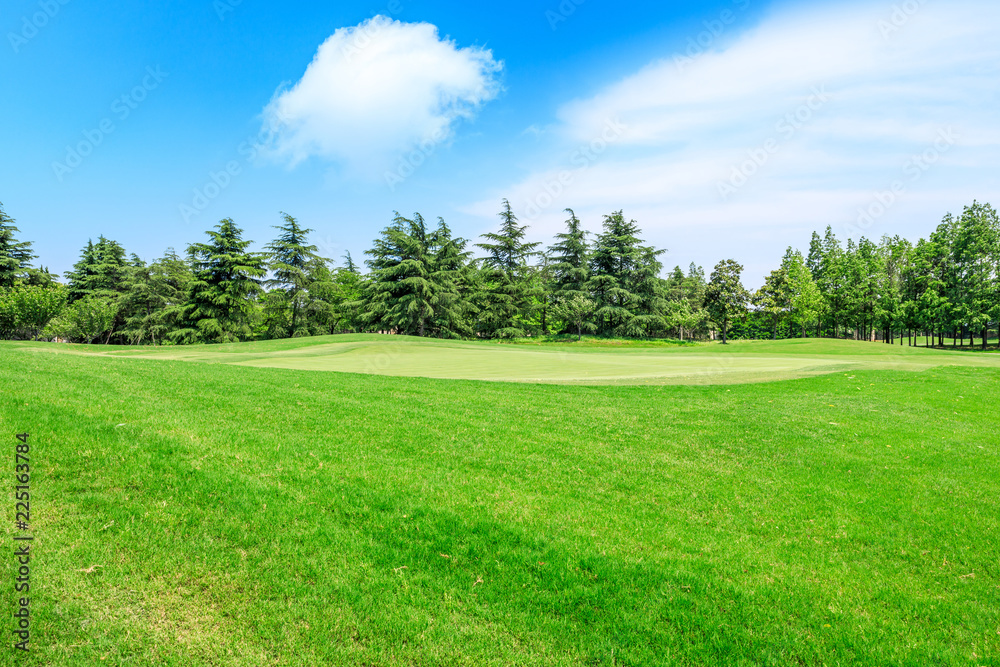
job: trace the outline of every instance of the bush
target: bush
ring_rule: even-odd
[[[56,337],[83,342],[89,344],[104,333],[111,329],[119,309],[117,303],[110,298],[90,296],[76,301],[67,307],[61,316],[50,323],[47,330],[48,334]]]
[[[0,333],[4,338],[25,339],[23,338],[38,339],[48,324],[64,310],[66,302],[66,291],[60,287],[50,288],[34,285],[21,285],[0,292]]]

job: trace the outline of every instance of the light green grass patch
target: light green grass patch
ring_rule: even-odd
[[[1000,368],[1000,358],[968,352],[954,352],[861,342],[815,339],[776,341],[738,341],[726,346],[717,343],[683,346],[624,346],[610,350],[606,345],[563,343],[543,345],[514,345],[485,342],[449,341],[391,336],[349,335],[230,345],[153,348],[108,348],[81,346],[33,347],[39,351],[54,350],[69,352],[313,371],[329,371],[407,377],[571,384],[734,384],[792,379],[845,371],[876,370],[922,371],[943,366],[955,366]]]

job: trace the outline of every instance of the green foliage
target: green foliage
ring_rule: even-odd
[[[284,223],[276,228],[280,233],[277,239],[265,247],[269,254],[269,267],[274,277],[266,283],[279,291],[268,294],[268,308],[287,311],[287,324],[282,327],[289,337],[311,334],[309,323],[303,316],[316,311],[315,298],[311,291],[315,270],[315,264],[325,262],[316,253],[316,246],[308,244],[308,234],[314,230],[301,228],[296,219],[286,213],[282,213]]]
[[[781,269],[785,277],[785,285],[787,290],[788,322],[802,331],[804,338],[807,327],[816,322],[823,309],[823,302],[822,295],[801,253],[788,247]]]
[[[528,262],[538,254],[539,242],[525,242],[527,227],[519,225],[508,200],[504,199],[499,232],[482,234],[485,242],[475,244],[487,254],[480,260],[481,268],[480,275],[474,277],[477,290],[472,299],[479,314],[478,333],[487,338],[510,339],[524,337],[536,300],[542,296],[537,282],[532,282],[532,270]]]
[[[14,234],[19,231],[15,224],[15,220],[4,212],[2,202],[0,202],[0,289],[11,288],[17,283],[27,278],[31,272],[31,261],[37,257],[32,254],[32,242],[17,241]]]
[[[252,242],[243,240],[242,230],[228,217],[206,234],[211,238],[209,243],[193,244],[188,248],[195,269],[187,303],[183,312],[184,328],[170,333],[170,338],[177,342],[201,342],[214,343],[233,342],[249,338],[257,299],[262,293],[261,280],[266,272],[266,260],[263,254],[246,251]]]
[[[99,296],[87,296],[74,301],[67,306],[60,316],[51,321],[47,330],[49,334],[59,338],[90,344],[103,337],[109,340],[120,309],[115,299]]]
[[[721,327],[723,344],[727,343],[727,336],[729,327],[733,320],[742,317],[746,314],[750,295],[742,285],[741,278],[743,267],[734,260],[725,260],[716,265],[707,288],[705,301],[706,309],[714,321]]]
[[[591,322],[590,318],[596,310],[596,304],[580,292],[576,292],[562,298],[556,305],[554,310],[557,316],[566,322],[569,328],[577,332],[578,340],[582,340],[583,331],[592,332],[596,331],[596,325]]]
[[[364,275],[347,252],[344,267],[334,268],[307,240],[312,231],[284,212],[278,237],[256,254],[230,219],[221,222],[207,244],[193,244],[184,260],[173,252],[149,265],[105,236],[87,244],[67,278],[70,303],[91,296],[115,302],[119,312],[105,332],[109,342],[136,344],[215,342],[377,331],[447,338],[518,339],[592,330],[607,339],[675,337],[685,339],[825,336],[894,343],[898,337],[933,345],[987,343],[1000,320],[1000,221],[993,207],[975,202],[958,217],[947,214],[932,234],[914,244],[899,237],[848,239],[843,245],[829,226],[824,235],[812,233],[807,256],[789,246],[780,264],[751,296],[741,285],[742,268],[732,259],[718,265],[710,285],[702,268],[692,264],[686,272],[678,266],[662,277],[661,251],[644,243],[638,224],[617,211],[603,217],[602,231],[592,240],[571,208],[564,229],[545,253],[527,239],[528,226],[520,224],[508,200],[503,200],[500,227],[475,244],[485,255],[472,261],[466,240],[454,237],[443,221],[432,231],[417,213],[411,221],[398,215],[366,254],[369,273]],[[0,286],[58,287],[48,270],[31,268],[30,243],[15,240],[13,221],[0,208]],[[565,303],[578,296],[595,304],[585,323],[565,316]],[[30,335],[14,323],[19,316],[8,302],[0,324],[0,335],[16,338]]]
[[[81,253],[81,258],[74,266],[72,271],[65,273],[68,281],[70,303],[89,296],[115,299],[126,290],[126,282],[129,271],[126,260],[126,251],[120,244],[101,235],[96,245],[90,241]]]
[[[791,311],[791,303],[792,293],[787,270],[783,267],[772,272],[766,277],[764,285],[753,294],[751,300],[753,304],[766,318],[772,333],[772,339],[776,339],[778,328]]]
[[[190,264],[184,260],[171,248],[164,257],[149,265],[134,257],[127,274],[125,293],[119,298],[125,321],[121,336],[127,342],[134,345],[150,343],[155,345],[164,343],[172,333],[183,327],[184,308],[194,276]]]
[[[663,331],[667,326],[661,315],[665,304],[662,281],[657,277],[662,267],[657,257],[665,251],[646,246],[638,235],[640,231],[635,221],[626,222],[621,210],[605,216],[602,232],[595,241],[590,259],[591,277],[587,284],[597,306],[596,314],[599,334],[623,337],[647,337]]]
[[[975,203],[967,207],[955,225],[952,257],[954,262],[955,284],[961,288],[956,291],[953,304],[955,317],[973,332],[985,332],[998,315],[997,264],[997,248],[1000,243],[1000,221],[995,210],[991,206]],[[986,347],[986,337],[984,333],[982,346]]]
[[[411,219],[404,218],[397,213],[393,223],[383,231],[374,248],[366,253],[372,257],[367,262],[373,273],[362,291],[360,307],[362,320],[367,328],[417,336],[459,337],[471,333],[464,319],[471,307],[463,296],[464,270],[468,254],[465,250],[466,240],[453,236],[443,219],[435,230],[429,231],[420,213]]]
[[[570,215],[566,222],[567,231],[556,235],[557,242],[550,247],[548,256],[552,274],[552,291],[555,298],[566,299],[587,294],[586,285],[590,278],[589,255],[589,245],[586,238],[587,233],[572,209],[565,209]]]
[[[61,287],[47,288],[35,285],[18,285],[12,288],[5,289],[0,288],[0,335],[6,338],[27,338],[34,340],[40,336],[50,322],[63,311],[67,298],[65,290]]]

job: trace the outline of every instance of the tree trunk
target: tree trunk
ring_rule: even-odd
[[[728,327],[727,323],[723,323],[722,334],[722,344],[728,344],[727,339],[727,331]]]
[[[983,340],[983,350],[986,350],[988,345],[988,325],[987,327],[983,329],[983,334],[982,332]]]

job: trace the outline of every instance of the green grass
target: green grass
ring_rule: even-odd
[[[735,384],[799,378],[844,371],[877,370],[921,371],[944,365],[1000,368],[1000,358],[995,356],[849,341],[817,339],[778,341],[738,341],[724,347],[720,343],[689,345],[592,340],[529,345],[439,340],[391,336],[353,335],[322,337],[232,345],[153,348],[70,346],[28,347],[36,352],[52,351],[216,363],[295,370],[330,371],[410,377],[518,382],[584,384]]]
[[[996,429],[1000,373],[980,356],[895,349],[891,358],[882,345],[845,344],[850,370],[780,382],[699,386],[581,386],[394,377],[248,366],[301,353],[303,368],[315,368],[332,353],[309,359],[315,340],[241,346],[135,352],[18,344],[0,344],[0,435],[13,462],[14,432],[32,432],[34,642],[30,665],[907,665],[1000,665],[1000,438]],[[839,345],[825,340],[664,349],[665,357],[719,357],[752,380],[766,358],[835,360]],[[470,348],[428,345],[431,355],[451,358]],[[12,545],[13,499],[8,490],[5,544]],[[3,582],[13,581],[13,558],[0,558]],[[2,587],[5,610],[13,606],[10,583]],[[12,651],[0,648],[0,662],[15,665]],[[165,354],[209,363],[188,363],[160,358]],[[647,359],[648,349],[618,354]]]

